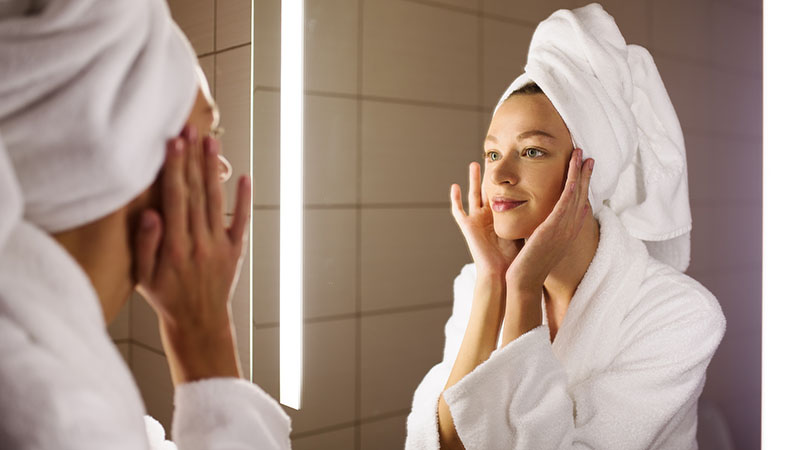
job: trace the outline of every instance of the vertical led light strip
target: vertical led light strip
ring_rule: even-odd
[[[303,154],[303,120],[304,0],[281,0],[281,76],[280,99],[280,396],[281,403],[295,409],[300,409],[303,372]]]
[[[763,197],[762,356],[762,448],[767,450],[787,448],[797,441],[797,424],[800,419],[797,406],[800,401],[800,362],[797,347],[800,342],[800,328],[797,323],[800,316],[800,290],[797,283],[800,251],[800,213],[800,193],[798,187],[798,170],[800,166],[800,148],[798,134],[798,106],[800,102],[800,64],[796,53],[800,35],[797,19],[800,15],[800,3],[795,0],[766,0],[763,5],[764,19],[764,65],[763,69],[764,103]]]

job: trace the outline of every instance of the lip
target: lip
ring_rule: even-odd
[[[512,210],[522,205],[528,201],[522,200],[517,200],[509,198],[501,197],[496,197],[492,199],[491,204],[492,210],[496,212],[503,212],[507,211]]]

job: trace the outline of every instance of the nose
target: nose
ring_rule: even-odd
[[[502,184],[514,185],[518,183],[517,165],[510,153],[499,160],[492,163],[487,163],[488,178],[496,185],[504,185]]]

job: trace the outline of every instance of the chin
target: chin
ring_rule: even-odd
[[[510,240],[527,239],[532,235],[539,223],[530,223],[525,221],[504,219],[498,220],[496,217],[494,221],[495,232],[501,239]]]

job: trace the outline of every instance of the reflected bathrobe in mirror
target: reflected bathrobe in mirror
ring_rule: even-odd
[[[725,319],[714,296],[695,280],[650,256],[643,242],[631,237],[612,210],[604,207],[596,215],[600,224],[600,239],[596,254],[575,293],[553,343],[546,322],[493,353],[490,358],[449,389],[442,392],[454,364],[469,319],[476,274],[474,264],[466,265],[454,282],[454,310],[445,327],[446,340],[443,361],[432,368],[416,390],[408,423],[407,449],[439,449],[437,406],[440,395],[444,395],[460,438],[466,449],[559,449],[580,448],[603,449],[696,449],[697,401],[705,381],[705,371],[725,331]]]

